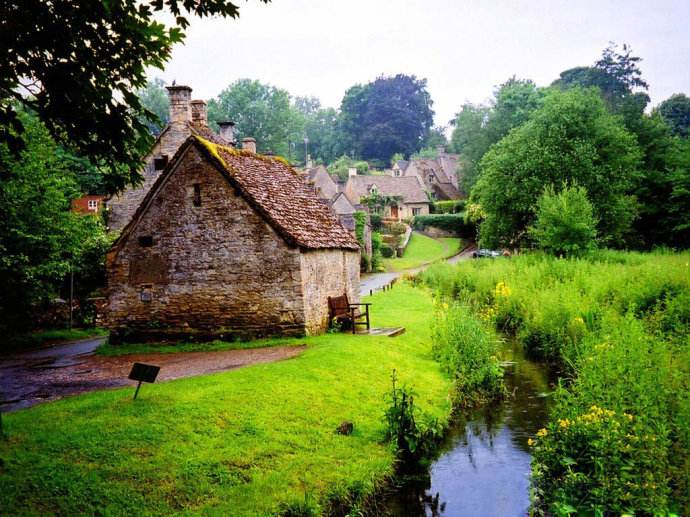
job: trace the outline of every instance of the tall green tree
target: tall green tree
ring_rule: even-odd
[[[169,111],[170,107],[168,94],[165,88],[165,83],[161,78],[156,78],[152,81],[148,81],[146,87],[138,91],[137,94],[143,107],[156,117],[144,117],[142,120],[149,130],[152,135],[158,135],[169,121]]]
[[[47,130],[37,118],[18,109],[16,113],[22,123],[26,145],[18,157],[4,144],[0,144],[0,159],[6,167],[0,186],[0,283],[3,287],[0,291],[0,331],[13,333],[32,326],[32,311],[43,302],[57,296],[63,281],[70,270],[93,278],[93,270],[99,268],[98,260],[102,260],[106,240],[104,227],[97,217],[80,215],[70,212],[70,201],[81,194],[73,171]]]
[[[481,159],[491,146],[502,139],[512,129],[518,127],[526,122],[533,111],[539,107],[543,94],[532,81],[512,77],[495,90],[493,100],[489,106],[477,106],[466,103],[453,121],[454,128],[451,139],[451,148],[460,155],[461,182],[465,191],[469,191],[475,183],[480,172],[478,166]]]
[[[53,137],[60,142],[68,142],[80,155],[88,157],[108,170],[106,185],[109,191],[119,190],[128,183],[139,179],[139,164],[153,141],[141,118],[149,115],[135,92],[146,86],[146,69],[161,68],[170,57],[173,44],[183,41],[190,16],[207,16],[236,17],[239,13],[238,5],[226,0],[206,0],[202,2],[187,0],[136,0],[75,2],[71,0],[23,0],[0,2],[0,141],[15,153],[26,146],[27,140],[16,106],[24,106],[34,111]],[[161,22],[161,13],[170,14],[168,26]]]
[[[302,132],[291,137],[291,141],[297,150],[298,162],[303,162],[305,158],[305,151],[309,153],[315,162],[328,163],[336,159],[341,150],[338,129],[338,117],[335,109],[322,107],[319,99],[312,97],[298,97],[293,100],[293,109],[303,122]],[[308,144],[304,145],[304,138],[308,138]]]
[[[363,85],[356,85],[347,90],[341,104],[340,113],[340,126],[344,143],[344,150],[360,158],[379,161],[383,167],[388,163],[392,155],[399,152],[409,155],[420,149],[428,136],[433,124],[432,100],[426,86],[426,79],[418,79],[414,76],[399,74],[392,77],[381,76],[374,81]]]
[[[262,152],[271,152],[285,157],[289,156],[290,143],[289,139],[291,125],[295,122],[290,104],[290,95],[287,91],[256,80],[246,79],[238,79],[208,103],[208,116],[211,123],[229,120],[235,121],[235,129],[238,140],[247,137],[254,137],[257,141],[257,151]]]
[[[674,94],[659,105],[657,109],[663,119],[669,126],[675,135],[687,138],[690,134],[690,98],[684,94]]]
[[[640,155],[634,136],[629,133],[618,118],[609,113],[596,90],[573,89],[566,92],[555,90],[546,95],[540,108],[535,111],[526,123],[515,129],[487,152],[481,162],[482,173],[471,195],[472,201],[481,205],[485,218],[480,227],[480,238],[482,243],[489,246],[512,246],[524,241],[526,228],[533,223],[536,202],[545,186],[575,182],[587,190],[597,220],[599,236],[608,244],[621,244],[629,230],[635,212],[633,200],[627,195],[636,179]]]

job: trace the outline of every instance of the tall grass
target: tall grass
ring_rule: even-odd
[[[544,360],[560,371],[562,382],[548,424],[534,440],[533,489],[535,511],[560,515],[573,514],[690,512],[690,253],[659,252],[648,254],[603,251],[584,258],[567,260],[532,254],[507,260],[475,261],[457,266],[436,265],[423,274],[423,280],[438,292],[470,307],[473,314],[491,323],[498,330],[515,336],[532,356]]]

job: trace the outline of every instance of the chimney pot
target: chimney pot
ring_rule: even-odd
[[[207,105],[206,101],[202,100],[191,100],[191,114],[192,122],[205,126],[208,126]]]
[[[242,149],[246,150],[253,153],[256,153],[256,142],[255,138],[251,137],[246,137],[242,139]]]
[[[167,87],[170,103],[170,123],[181,122],[190,122],[192,117],[191,108],[191,95],[192,89],[188,86],[169,86]]]
[[[234,129],[235,123],[231,121],[222,121],[218,122],[219,128],[219,133],[221,137],[231,145],[236,146],[236,141],[234,133]]]

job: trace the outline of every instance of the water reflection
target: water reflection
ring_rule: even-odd
[[[501,357],[508,363],[506,379],[509,396],[504,402],[480,409],[461,416],[455,422],[441,448],[440,455],[427,472],[407,477],[396,491],[385,503],[387,515],[416,517],[427,516],[527,516],[529,505],[529,482],[531,455],[527,442],[547,420],[549,381],[546,368],[525,358],[520,349],[512,343],[506,343]]]

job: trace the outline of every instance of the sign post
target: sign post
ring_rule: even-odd
[[[155,382],[157,376],[160,370],[160,366],[149,365],[141,363],[134,363],[128,377],[130,379],[138,382],[134,395],[133,400],[136,400],[141,386],[142,382],[152,383]]]

